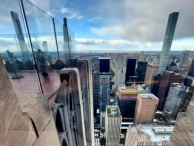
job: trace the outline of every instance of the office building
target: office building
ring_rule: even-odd
[[[194,87],[192,84],[191,88],[190,86],[186,93],[185,98],[184,104],[181,111],[184,112],[186,112],[187,109],[189,104],[190,104],[191,101],[194,94]]]
[[[168,93],[171,83],[181,83],[182,81],[182,75],[175,73],[171,71],[166,71],[168,70],[164,71],[162,77],[159,88],[157,98],[158,96],[159,100],[158,110],[163,111],[163,110],[166,100]]]
[[[181,70],[185,71],[186,68],[188,63],[188,59],[190,54],[190,50],[184,50],[182,53],[180,61],[178,67],[179,70]]]
[[[94,136],[95,142],[94,146],[100,146],[100,130],[96,129],[94,129],[94,134],[95,138]]]
[[[154,118],[154,117],[157,107],[159,101],[157,97],[152,94],[138,94],[137,99],[136,109],[135,114],[134,122],[136,125],[141,124],[152,123]]]
[[[194,59],[193,59],[188,73],[185,79],[184,80],[184,85],[190,87],[192,86],[194,79]]]
[[[99,112],[105,112],[106,110],[106,105],[110,104],[109,103],[110,95],[110,87],[111,75],[109,67],[110,69],[110,58],[108,57],[100,57],[99,60]]]
[[[194,144],[193,134],[194,124],[193,125],[194,117],[194,97],[192,97],[189,105],[186,112],[181,112],[178,114],[175,126],[170,138],[168,145],[169,146],[193,146]]]
[[[110,58],[108,57],[99,57],[99,72],[102,73],[109,73],[110,71]]]
[[[155,83],[153,85],[152,89],[152,93],[156,96],[157,96],[160,84],[162,77],[159,73],[158,75],[154,76],[154,79]]]
[[[117,87],[121,85],[122,80],[123,66],[123,61],[118,60],[116,61],[115,70],[115,82],[114,83],[115,87]]]
[[[125,142],[125,146],[167,146],[170,136],[173,130],[173,128],[172,126],[170,127],[151,125],[140,125],[136,127],[130,127],[128,128]]]
[[[175,30],[178,18],[179,13],[178,12],[174,12],[170,14],[168,20],[167,26],[164,39],[162,50],[160,57],[160,65],[159,72],[157,73],[162,74],[166,69],[166,67],[168,63],[170,48],[171,50],[171,46],[173,39]]]
[[[150,82],[154,80],[154,75],[155,77],[158,73],[158,70],[160,65],[158,61],[151,61],[153,62],[148,62],[146,73],[145,77],[145,81],[150,81]]]
[[[139,61],[145,61],[145,55],[143,51],[140,53],[140,56]]]
[[[146,79],[145,78],[147,67],[147,62],[139,61],[137,67],[136,72],[136,76],[138,76],[137,81],[142,82]]]
[[[107,106],[106,111],[106,119],[105,117],[106,125],[106,131],[105,129],[106,135],[106,146],[117,146],[119,145],[120,137],[120,131],[122,119],[122,117],[118,106]]]
[[[128,119],[129,121],[133,121],[135,110],[136,103],[138,91],[137,87],[133,87],[135,88],[128,86],[122,86],[124,87],[119,87],[118,92],[118,103],[122,116],[124,119]]]
[[[101,112],[100,115],[100,126],[101,130],[105,130],[105,112]]]
[[[99,112],[96,111],[99,111],[99,75],[97,70],[94,70],[92,74],[93,82],[93,102],[94,114],[95,118]]]
[[[166,121],[170,124],[172,122],[176,120],[177,115],[180,110],[181,112],[182,107],[183,107],[186,96],[185,95],[188,87],[185,86],[178,83],[172,83],[170,87],[166,101],[163,112],[164,117]]]
[[[129,82],[129,80],[130,76],[134,76],[135,74],[136,63],[136,59],[127,59],[126,71],[125,82],[125,83]]]
[[[123,119],[123,121],[126,121],[133,122],[134,118],[136,103],[137,99],[137,95],[140,94],[144,94],[145,92],[145,94],[149,92],[149,87],[138,84],[136,86],[135,84],[131,86],[120,86],[118,89],[118,103]]]
[[[25,42],[24,36],[21,25],[18,15],[16,12],[11,11],[11,15],[15,30],[17,38],[19,43],[19,47],[21,52],[22,60],[25,62],[31,59],[28,48]]]

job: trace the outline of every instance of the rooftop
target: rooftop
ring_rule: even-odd
[[[155,95],[151,94],[139,94],[139,96],[145,99],[158,99]]]
[[[107,110],[108,117],[120,117],[120,113],[119,110],[117,106],[109,106],[108,105]]]
[[[141,141],[144,142],[156,142],[165,141],[169,141],[169,139],[173,130],[174,127],[170,126],[172,127],[166,127],[168,126],[162,127],[149,126],[141,125],[136,127],[131,127],[132,132],[134,137],[135,137],[135,139],[141,142]]]

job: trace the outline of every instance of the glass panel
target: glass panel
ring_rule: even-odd
[[[3,58],[5,66],[7,70],[9,75],[15,92],[18,93],[41,93],[40,85],[38,80],[37,75],[34,64],[33,56],[29,44],[28,36],[26,35],[26,31],[19,3],[19,1],[16,1],[8,0],[1,3],[1,11],[0,16],[2,21],[0,24],[1,31],[0,38],[0,52]]]
[[[33,52],[35,55],[36,63],[36,67],[38,70],[41,83],[44,95],[48,97],[54,94],[58,89],[60,85],[60,80],[59,75],[57,70],[59,69],[58,67],[57,60],[59,59],[58,56],[57,46],[55,37],[53,21],[53,18],[32,4],[27,1],[23,1],[24,6],[27,23],[29,29]]]

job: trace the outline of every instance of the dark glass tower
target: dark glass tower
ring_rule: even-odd
[[[136,75],[135,74],[136,60],[137,59],[127,59],[126,73],[125,82],[125,83],[129,81],[129,77],[132,76]]]
[[[145,81],[145,77],[147,68],[147,62],[143,62],[142,61],[138,62],[138,65],[136,71],[136,76],[138,76],[137,81]]]

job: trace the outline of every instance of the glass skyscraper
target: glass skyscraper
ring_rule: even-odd
[[[159,72],[157,73],[162,74],[165,69],[166,71],[166,67],[168,62],[170,49],[171,49],[171,46],[174,35],[175,30],[178,18],[179,12],[174,12],[170,14],[169,17],[166,30],[165,36],[163,44],[162,52],[160,56],[160,65]]]

